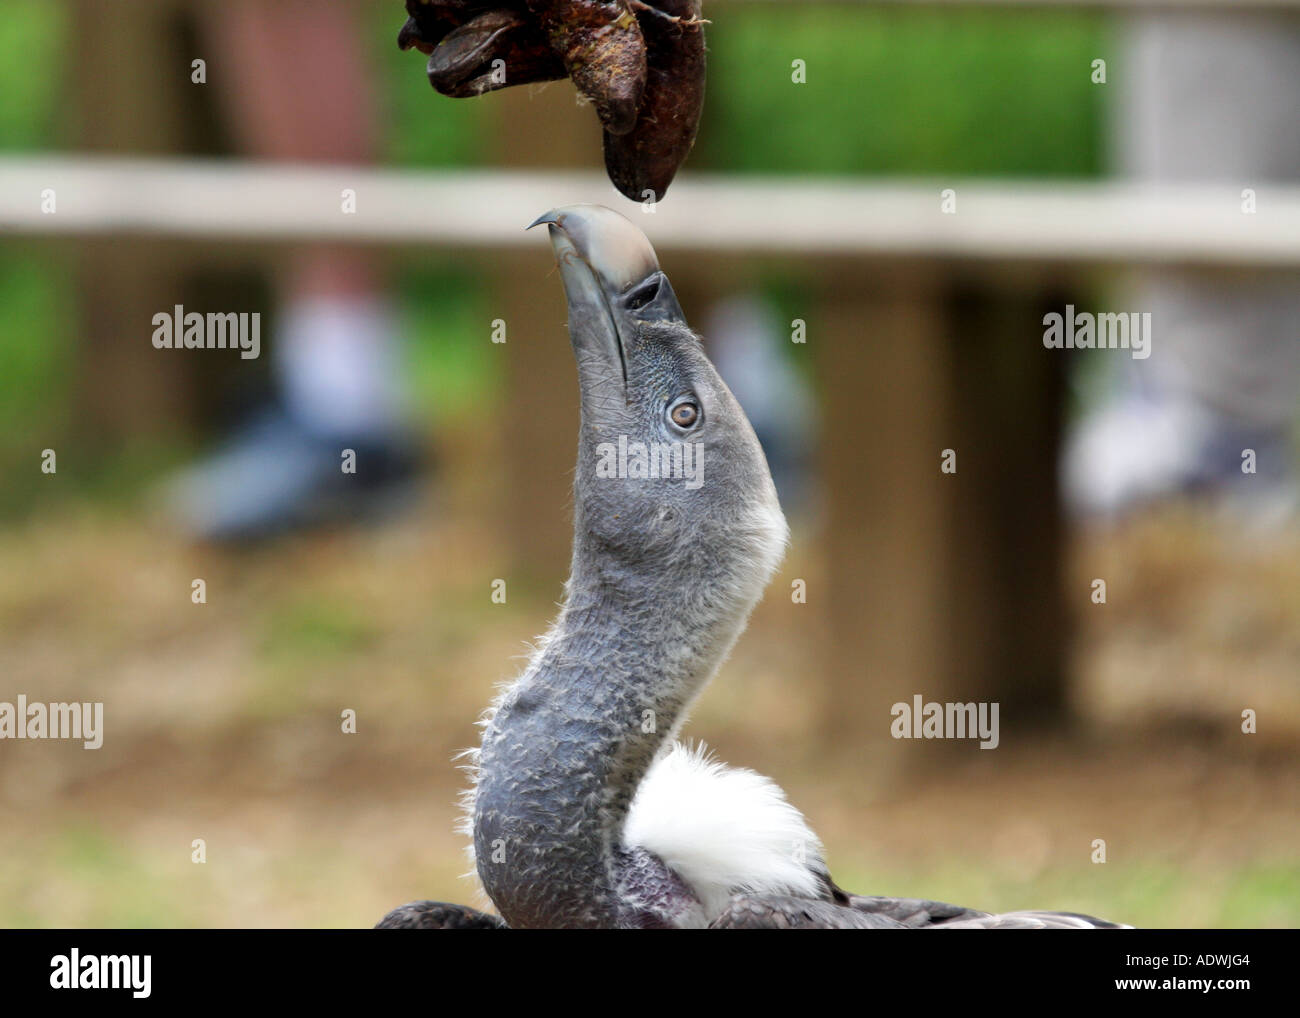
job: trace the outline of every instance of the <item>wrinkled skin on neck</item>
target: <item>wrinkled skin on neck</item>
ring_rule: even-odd
[[[686,327],[646,322],[623,340],[625,364],[582,373],[582,424],[575,484],[575,546],[565,604],[539,655],[501,701],[483,737],[475,815],[475,847],[479,876],[509,926],[666,926],[699,903],[661,863],[622,851],[621,832],[633,795],[660,748],[675,734],[686,710],[732,647],[775,564],[772,548],[785,538],[764,456],[742,412]],[[686,391],[699,401],[705,424],[691,439],[703,444],[703,483],[692,491],[684,480],[597,476],[602,453],[622,435],[639,443],[682,441],[665,420],[665,407]]]

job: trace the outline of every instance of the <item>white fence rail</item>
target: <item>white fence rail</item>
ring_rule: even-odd
[[[499,249],[537,242],[522,230],[538,214],[557,205],[596,200],[626,211],[661,247],[722,252],[945,257],[1140,263],[1181,261],[1225,265],[1300,267],[1300,187],[1256,185],[1254,214],[1243,211],[1242,186],[1143,187],[1117,183],[985,182],[950,180],[891,182],[810,178],[789,179],[694,175],[680,181],[652,214],[616,195],[603,174],[480,170],[418,173],[225,162],[24,157],[0,159],[0,239],[21,236],[157,235],[210,240],[300,241],[305,240]],[[941,190],[955,191],[956,214],[941,212]],[[344,213],[345,190],[355,194],[356,213]]]

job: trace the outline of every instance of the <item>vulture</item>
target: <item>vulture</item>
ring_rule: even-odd
[[[933,901],[848,894],[831,880],[818,836],[774,782],[752,771],[728,767],[676,738],[692,704],[729,654],[784,553],[788,531],[762,449],[743,411],[708,359],[645,235],[623,216],[599,205],[576,205],[547,212],[532,225],[546,224],[566,292],[570,335],[580,381],[580,431],[574,493],[574,548],[562,608],[521,675],[484,715],[481,746],[469,753],[473,782],[465,797],[464,832],[470,836],[477,875],[499,917],[464,906],[422,900],[395,909],[377,925],[388,929],[629,928],[933,929],[1120,928],[1117,924],[1070,913],[1032,911],[992,914]]]

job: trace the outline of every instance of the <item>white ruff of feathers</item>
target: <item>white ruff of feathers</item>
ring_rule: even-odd
[[[780,894],[816,898],[822,895],[821,876],[825,869],[822,845],[801,814],[772,780],[751,770],[729,767],[711,758],[705,748],[669,741],[651,766],[635,793],[623,830],[623,847],[646,849],[665,863],[697,895],[705,922],[721,913],[732,895],[740,892]],[[735,579],[735,597],[744,610],[722,641],[715,671],[744,627],[749,611],[779,564],[789,533],[774,495],[770,502],[759,502],[733,534],[749,546],[744,569]],[[473,747],[459,754],[471,783],[462,793],[457,831],[467,837],[468,877],[475,878],[473,836],[479,750]],[[477,723],[486,728],[511,683],[507,683]],[[544,651],[554,628],[535,645],[525,676]],[[483,905],[491,905],[480,887],[478,896]]]

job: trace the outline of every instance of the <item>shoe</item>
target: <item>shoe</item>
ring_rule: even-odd
[[[194,539],[221,542],[253,541],[333,523],[352,523],[389,512],[413,496],[418,462],[413,443],[404,437],[324,435],[307,429],[277,407],[259,414],[205,461],[185,471],[168,485],[166,496],[170,511],[181,527]],[[356,454],[345,463],[347,449]]]
[[[1165,392],[1131,392],[1084,419],[1067,441],[1062,461],[1062,486],[1068,509],[1076,516],[1114,518],[1157,500],[1184,495],[1208,496],[1219,501],[1232,515],[1265,523],[1281,521],[1300,506],[1300,488],[1296,484],[1290,440],[1285,430],[1250,429],[1194,400],[1173,397]],[[1254,450],[1254,473],[1243,472],[1243,456],[1246,450]]]

